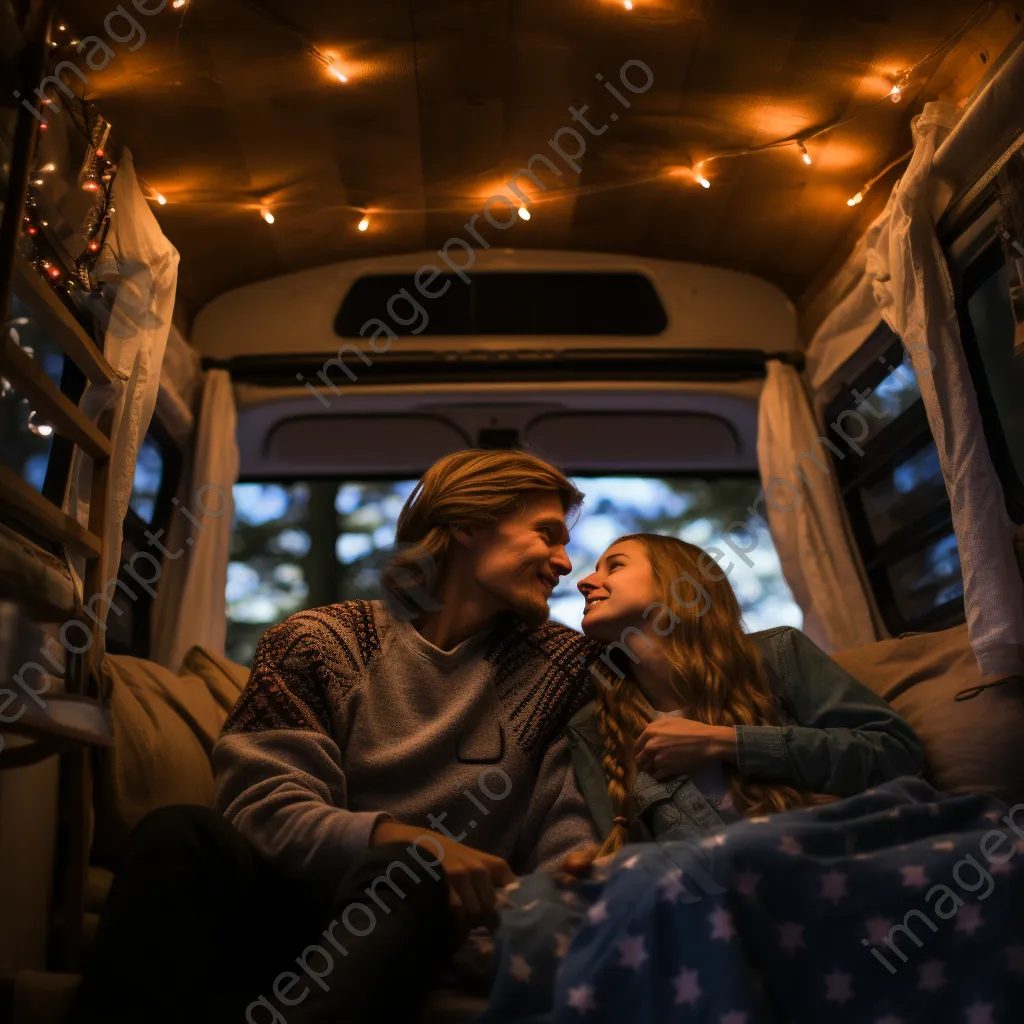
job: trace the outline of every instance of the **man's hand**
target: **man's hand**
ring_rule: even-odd
[[[736,735],[734,727],[715,726],[693,720],[680,718],[663,718],[650,723],[635,742],[634,755],[637,766],[659,781],[664,781],[678,775],[691,772],[701,763],[710,760],[736,760]]]
[[[373,831],[370,842],[372,847],[394,842],[410,845],[421,837],[429,837],[430,842],[423,843],[424,853],[433,858],[437,855],[433,842],[439,843],[444,851],[440,865],[449,883],[451,904],[457,927],[463,936],[470,929],[483,925],[493,929],[497,924],[495,888],[504,886],[514,881],[516,877],[503,859],[474,849],[431,830],[385,820],[379,822]]]

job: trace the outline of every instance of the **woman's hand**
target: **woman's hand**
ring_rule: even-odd
[[[637,766],[661,782],[684,773],[689,774],[701,763],[710,760],[736,760],[736,735],[734,727],[716,726],[685,718],[663,718],[650,723],[635,742],[634,755]]]
[[[570,885],[576,880],[589,877],[593,865],[599,851],[599,846],[595,844],[589,844],[567,854],[559,868],[554,873],[557,881],[564,885]]]

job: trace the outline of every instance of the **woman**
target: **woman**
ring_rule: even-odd
[[[858,793],[884,781],[923,771],[923,750],[913,731],[886,703],[842,669],[795,628],[781,627],[755,634],[744,634],[739,605],[726,575],[702,549],[672,537],[636,533],[618,539],[600,556],[595,571],[577,585],[587,601],[581,627],[587,636],[608,646],[595,667],[597,697],[570,724],[570,742],[578,781],[605,840],[599,854],[612,854],[627,841],[693,838],[745,817],[817,804]]]
[[[636,533],[614,542],[579,586],[586,599],[582,630],[605,647],[594,668],[596,699],[571,720],[570,737],[576,778],[605,840],[603,846],[569,856],[563,874],[526,876],[502,891],[501,927],[495,933],[489,1008],[477,1024],[602,1024],[627,1020],[765,1024],[796,1020],[882,1021],[942,1019],[951,999],[1009,1005],[1017,996],[1006,993],[1005,957],[1024,946],[1024,920],[1009,908],[1024,895],[1024,872],[1001,865],[1005,898],[968,911],[965,902],[992,892],[992,877],[971,877],[956,891],[935,881],[961,878],[966,864],[985,870],[975,855],[1006,808],[985,795],[940,795],[922,777],[922,746],[908,725],[887,705],[792,627],[744,634],[739,606],[724,572],[701,549],[673,538]],[[920,924],[935,935],[926,961],[900,971],[921,941],[907,922]],[[966,916],[959,927],[943,926],[963,905]]]

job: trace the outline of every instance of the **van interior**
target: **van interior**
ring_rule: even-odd
[[[261,634],[296,611],[351,598],[375,598],[402,504],[432,461],[463,448],[524,448],[562,467],[587,496],[568,549],[574,569],[552,595],[551,617],[578,629],[583,601],[574,587],[612,538],[638,530],[672,534],[705,547],[729,573],[749,630],[795,625],[899,710],[926,743],[930,782],[952,792],[1024,792],[1024,589],[1020,579],[1024,486],[1024,6],[1018,1],[814,5],[693,0],[328,4],[274,0],[134,0],[133,4],[0,0],[2,202],[0,394],[0,1023],[64,1021],[129,830],[153,808],[213,801],[209,750],[243,686]],[[480,1003],[452,990],[431,1001],[432,1021],[469,1020]]]

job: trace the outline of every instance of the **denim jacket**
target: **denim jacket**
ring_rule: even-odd
[[[908,724],[883,700],[838,665],[801,632],[788,626],[750,634],[762,655],[784,725],[778,726],[737,725],[737,768],[743,777],[788,783],[805,790],[845,797],[899,776],[920,774],[924,768],[924,748]],[[662,783],[638,770],[634,791],[634,840],[694,837],[722,827],[723,821],[686,774]],[[567,729],[576,779],[602,837],[613,829],[613,814],[602,764],[603,746],[591,702],[574,716]]]

